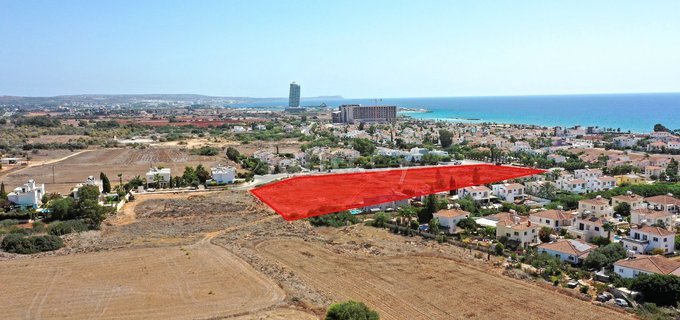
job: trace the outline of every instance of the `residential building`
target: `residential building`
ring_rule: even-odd
[[[539,211],[531,214],[529,217],[530,220],[537,225],[546,226],[557,230],[571,226],[575,223],[578,216],[578,212],[569,212],[559,209],[555,210],[549,210]]]
[[[458,189],[457,194],[459,198],[462,198],[468,196],[472,197],[475,201],[481,202],[490,200],[492,196],[492,190],[485,186],[472,186]]]
[[[236,171],[235,167],[218,165],[219,166],[211,168],[211,174],[212,180],[218,184],[228,184],[233,183],[236,177]]]
[[[300,85],[295,82],[290,83],[289,96],[289,107],[292,108],[296,108],[300,106]]]
[[[157,187],[166,187],[169,185],[171,177],[171,168],[160,168],[152,167],[146,174],[146,182],[147,188],[151,182]]]
[[[391,122],[396,119],[396,106],[364,106],[357,104],[351,105],[341,105],[338,111],[340,112],[338,116],[333,119],[336,120],[340,123],[354,123],[361,122],[374,123]]]
[[[516,215],[512,216],[509,215],[505,218],[499,220],[496,225],[496,238],[506,237],[510,243],[519,247],[525,247],[539,242],[538,237],[538,230],[540,229],[540,225],[532,224],[532,222],[526,217]]]
[[[454,209],[442,210],[435,212],[433,216],[439,220],[440,225],[444,226],[449,233],[453,233],[456,231],[458,222],[470,216],[470,212],[465,211],[457,208]]]
[[[518,198],[522,198],[525,196],[524,191],[524,185],[517,183],[506,183],[502,184],[498,184],[492,185],[492,194],[506,202],[514,202]]]
[[[583,213],[588,212],[597,217],[611,217],[613,212],[613,208],[609,204],[609,200],[598,195],[596,198],[590,199],[584,199],[579,201],[579,212]]]
[[[72,190],[71,193],[74,199],[78,201],[78,191],[84,186],[96,186],[100,194],[103,193],[103,182],[100,180],[94,178],[94,176],[88,176],[84,183],[80,183],[75,186]]]
[[[619,136],[613,138],[614,145],[621,148],[630,148],[636,146],[640,138],[639,138],[632,136]]]
[[[42,205],[42,198],[46,193],[44,184],[36,184],[34,180],[30,179],[26,184],[16,188],[11,192],[7,194],[7,198],[9,202],[16,206],[24,208],[37,208]]]
[[[672,260],[660,255],[644,256],[646,255],[639,255],[632,258],[628,258],[619,260],[614,263],[614,272],[624,278],[634,278],[641,274],[649,274],[672,275],[680,276],[680,262]]]
[[[662,195],[644,198],[644,201],[649,204],[650,209],[662,211],[667,211],[677,215],[680,213],[680,200],[675,198],[670,194],[668,195]]]
[[[666,143],[662,141],[654,141],[656,142],[652,142],[647,145],[647,151],[662,151],[666,149],[668,147]]]
[[[588,191],[587,186],[587,181],[583,179],[572,179],[560,177],[560,178],[556,180],[556,185],[557,189],[564,191],[575,193],[585,193]]]
[[[616,187],[616,180],[614,177],[606,176],[599,176],[601,177],[593,178],[588,180],[586,185],[589,192],[594,192],[608,190]]]
[[[581,240],[575,239],[562,239],[549,243],[545,243],[538,245],[537,250],[540,253],[544,253],[558,258],[562,261],[576,265],[581,263],[593,249],[597,248],[597,246],[589,244]]]
[[[577,238],[585,241],[590,242],[596,237],[607,238],[608,232],[604,228],[604,224],[609,220],[604,217],[599,217],[590,215],[585,217],[577,218],[571,227],[568,228],[568,233]]]
[[[657,225],[664,224],[667,228],[671,228],[675,225],[674,221],[676,216],[672,213],[667,211],[660,211],[654,210],[644,207],[631,210],[630,223],[636,225]]]
[[[660,227],[644,226],[637,229],[630,229],[630,235],[621,239],[621,241],[625,249],[639,253],[645,253],[653,251],[655,249],[663,250],[663,253],[673,253],[675,248],[674,244],[675,236],[675,232]]]
[[[557,164],[566,162],[567,160],[565,156],[557,154],[551,154],[547,156],[548,160],[551,160]]]
[[[603,176],[602,170],[598,169],[594,169],[586,168],[584,169],[580,169],[574,170],[574,174],[575,178],[579,179],[590,180],[588,179],[598,178]]]
[[[636,174],[632,174],[614,176],[617,185],[620,186],[624,184],[630,184],[628,185],[638,184],[642,184],[646,183],[646,179]]]
[[[626,203],[630,206],[631,210],[646,207],[644,203],[644,198],[641,196],[629,192],[625,195],[613,196],[612,199],[612,207],[615,208],[621,203]]]
[[[649,177],[656,177],[658,178],[661,174],[665,172],[665,169],[662,167],[657,166],[653,166],[649,165],[651,166],[645,166],[644,169],[644,174]]]

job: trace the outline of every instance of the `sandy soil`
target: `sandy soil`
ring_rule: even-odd
[[[144,319],[184,318],[287,319],[311,319],[321,317],[330,303],[350,299],[362,301],[379,311],[382,319],[562,319],[628,318],[624,314],[556,292],[548,287],[504,276],[495,257],[481,257],[460,248],[418,238],[395,235],[384,230],[358,225],[341,228],[313,228],[305,221],[285,222],[246,192],[232,190],[197,194],[141,195],[117,215],[106,220],[102,230],[64,236],[66,247],[57,251],[27,256],[0,253],[0,268],[13,271],[0,274],[0,308],[5,318]]]
[[[48,192],[55,192],[66,194],[72,189],[75,184],[83,181],[90,175],[98,177],[100,172],[106,173],[114,186],[118,184],[117,174],[122,173],[124,182],[135,176],[144,177],[150,166],[163,166],[171,169],[174,175],[181,174],[186,166],[195,166],[201,163],[208,168],[213,165],[224,161],[222,156],[209,157],[192,155],[177,148],[150,148],[148,149],[99,149],[82,151],[63,160],[42,162],[32,161],[29,167],[8,173],[2,178],[6,185],[14,187],[22,184],[31,179],[35,179],[39,183],[45,183]]]
[[[511,279],[482,271],[443,259],[413,256],[395,257],[372,257],[363,259],[351,258],[337,254],[313,244],[295,240],[271,240],[258,245],[258,250],[294,270],[315,287],[325,291],[336,300],[353,300],[363,301],[380,312],[382,319],[445,319],[468,318],[503,319],[555,319],[567,315],[581,319],[597,319],[614,317],[620,314],[604,309],[597,309],[592,304],[561,295]]]
[[[0,293],[0,305],[6,319],[56,319],[61,318],[84,319],[155,319],[200,318],[235,315],[270,307],[284,299],[284,293],[272,281],[267,279],[227,251],[208,242],[202,242],[194,246],[131,249],[87,254],[43,258],[28,262],[22,260],[4,263],[2,268],[13,271],[11,276],[2,276],[3,289]]]

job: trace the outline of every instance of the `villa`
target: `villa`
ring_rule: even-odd
[[[34,180],[30,179],[27,183],[20,187],[15,188],[12,192],[8,193],[7,196],[8,201],[16,206],[24,208],[37,208],[42,205],[42,198],[46,193],[44,184],[36,184]]]

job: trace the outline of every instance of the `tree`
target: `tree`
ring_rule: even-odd
[[[201,184],[204,184],[209,178],[210,180],[210,173],[206,170],[202,164],[199,164],[196,168],[195,174]]]
[[[49,202],[50,215],[51,219],[56,220],[68,220],[74,218],[73,206],[74,208],[74,200],[69,197],[60,199]]]
[[[92,200],[96,202],[99,198],[100,194],[98,187],[91,185],[87,185],[78,189],[78,197],[79,201],[88,200]]]
[[[7,200],[7,194],[5,188],[4,182],[0,182],[0,200]]]
[[[584,266],[588,268],[593,269],[610,268],[615,261],[622,259],[626,257],[626,251],[620,243],[612,243],[595,249],[589,253],[587,257],[584,262]]]
[[[111,184],[108,177],[107,177],[105,173],[101,172],[100,173],[100,179],[102,182],[103,193],[110,193],[111,191]]]
[[[496,255],[502,255],[504,251],[505,248],[503,244],[499,242],[500,243],[496,243],[495,247],[495,251]]]
[[[617,226],[613,223],[609,221],[607,221],[603,223],[603,230],[607,231],[607,240],[611,239],[611,231],[613,231],[616,227]]]
[[[227,158],[231,160],[231,161],[238,162],[240,157],[240,153],[239,152],[236,148],[230,147],[228,147],[226,151],[226,154]]]
[[[98,229],[102,221],[106,218],[107,212],[107,208],[100,206],[96,200],[88,199],[84,199],[77,202],[75,209],[80,217],[82,217],[89,226],[94,229]]]
[[[379,212],[375,214],[374,219],[373,226],[379,228],[384,228],[386,224],[391,218],[389,214],[385,212]]]
[[[440,129],[439,132],[439,138],[442,148],[447,148],[451,146],[452,142],[452,132],[448,131],[449,130]]]
[[[627,216],[629,216],[631,213],[631,207],[629,203],[624,202],[620,202],[620,203],[616,205],[614,209],[615,213],[620,215],[624,217]]]
[[[161,174],[157,173],[153,175],[153,181],[156,188],[160,188],[160,184],[163,180],[163,176]]]
[[[660,306],[675,306],[680,300],[680,277],[673,275],[664,275],[640,273],[632,282],[631,289],[641,292],[644,297],[645,301],[654,303]]]
[[[469,218],[462,219],[457,223],[457,227],[461,228],[467,232],[473,232],[477,230],[479,226],[478,226],[476,222],[473,218],[467,217]]]
[[[550,242],[550,235],[551,235],[553,231],[552,228],[543,226],[539,231],[539,235],[538,235],[541,242],[546,243]]]
[[[398,215],[401,219],[402,224],[407,225],[408,225],[412,218],[416,216],[417,216],[417,210],[415,207],[408,206],[404,207],[403,207],[398,210]]]
[[[421,224],[424,223],[428,223],[433,217],[433,213],[437,211],[437,206],[436,199],[434,195],[428,195],[425,199],[425,207],[422,208],[418,213],[418,220]]]
[[[121,187],[123,185],[122,180],[123,173],[122,175],[122,173],[118,173],[117,175],[119,179],[119,187]]]
[[[193,167],[189,166],[186,166],[183,174],[182,177],[183,180],[186,185],[190,185],[194,183],[194,182],[198,180],[196,173]]]
[[[428,226],[431,234],[438,235],[440,231],[440,223],[439,219],[435,217],[430,220]]]
[[[359,151],[361,155],[366,156],[371,155],[375,151],[375,147],[372,141],[369,140],[365,138],[355,138],[352,142],[352,148],[355,150]]]
[[[672,132],[668,128],[661,124],[655,124],[653,128],[653,131],[656,132]]]
[[[377,312],[370,309],[363,303],[349,300],[349,301],[341,303],[332,304],[329,308],[326,315],[326,320],[378,320],[379,316]]]

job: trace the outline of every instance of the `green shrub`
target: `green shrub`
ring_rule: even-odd
[[[313,226],[321,226],[340,227],[345,226],[349,224],[354,224],[359,222],[359,219],[351,214],[348,210],[332,214],[328,214],[314,217],[308,219]]]
[[[379,318],[378,313],[368,308],[364,303],[352,301],[348,301],[342,303],[332,304],[329,308],[326,315],[326,320],[378,320]]]
[[[88,229],[87,225],[81,220],[69,220],[65,221],[58,221],[48,224],[47,232],[51,235],[59,236],[75,232],[87,231]]]
[[[61,238],[52,235],[34,236],[27,237],[20,234],[10,234],[5,237],[0,244],[0,247],[4,250],[11,253],[26,254],[31,254],[40,252],[56,250],[64,246]]]

